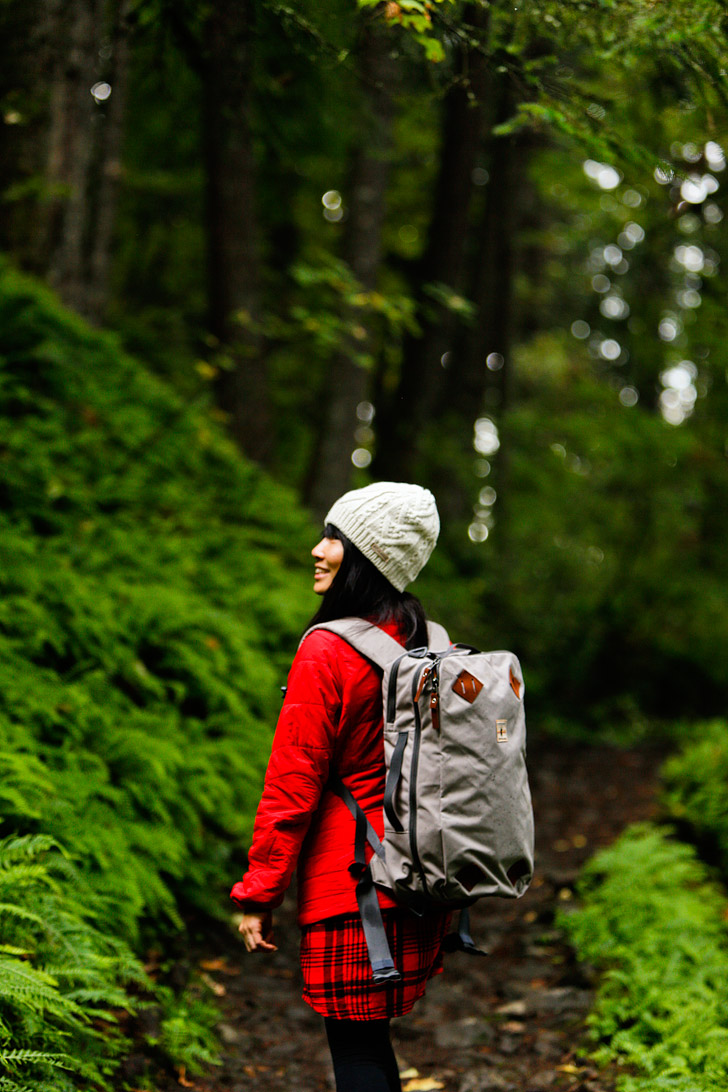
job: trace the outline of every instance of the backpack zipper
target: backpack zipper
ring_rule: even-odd
[[[391,669],[387,692],[387,709],[386,724],[393,724],[396,717],[396,687],[399,668],[402,661],[408,656],[412,656],[418,658],[424,657],[428,651],[426,647],[406,651],[393,662]]]
[[[415,728],[413,735],[412,752],[410,767],[409,802],[409,837],[412,854],[413,863],[419,876],[423,893],[427,895],[427,885],[419,855],[417,840],[417,778],[421,728],[421,721],[417,695],[417,676],[414,675],[412,685],[412,693]]]
[[[439,660],[436,660],[432,669],[432,690],[430,700],[430,709],[433,727],[439,736],[440,729],[439,706]]]

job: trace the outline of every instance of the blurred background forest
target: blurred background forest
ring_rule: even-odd
[[[6,1021],[31,1043],[52,996],[57,1025],[87,1039],[81,1079],[45,1058],[47,1088],[103,1081],[113,1065],[78,1005],[124,1006],[145,976],[133,953],[151,919],[178,929],[182,903],[214,912],[222,875],[247,836],[276,710],[277,689],[312,603],[309,554],[328,506],[342,491],[375,478],[416,481],[434,490],[443,520],[440,546],[416,587],[430,613],[464,641],[516,650],[525,667],[532,731],[626,739],[724,713],[728,693],[728,425],[726,154],[728,147],[728,51],[724,0],[432,0],[300,0],[0,0],[0,459],[2,818],[0,852],[17,910],[18,935],[0,954],[7,976],[21,975]],[[39,1007],[28,1014],[25,950],[45,951],[33,916],[44,899],[58,917],[58,886],[72,870],[81,894],[64,924],[67,966],[86,968],[70,993],[34,974]],[[155,1042],[188,1064],[207,1056],[204,1035],[190,1047],[194,1015],[169,994]],[[113,900],[106,882],[111,873],[123,878]]]
[[[544,717],[597,723],[720,711],[728,695],[726,386],[723,152],[728,126],[722,4],[580,3],[361,3],[359,12],[337,0],[293,7],[267,2],[5,2],[2,6],[2,247],[17,266],[43,276],[70,309],[116,332],[120,344],[163,378],[190,407],[209,407],[245,455],[292,489],[318,520],[342,490],[375,477],[418,480],[436,493],[444,524],[440,563],[421,585],[428,607],[478,644],[515,646],[529,667],[531,701]]]

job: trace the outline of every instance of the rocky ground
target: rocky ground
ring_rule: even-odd
[[[648,749],[619,752],[603,747],[589,748],[550,741],[530,746],[529,761],[537,825],[537,872],[530,891],[518,902],[496,900],[477,906],[472,913],[473,937],[490,950],[487,959],[455,954],[446,957],[446,972],[430,984],[427,995],[409,1015],[392,1023],[404,1092],[612,1092],[615,1074],[597,1071],[583,1059],[584,1020],[593,999],[593,979],[589,968],[578,965],[555,923],[556,909],[569,906],[578,869],[596,849],[611,842],[627,823],[650,816],[654,809],[655,777],[661,756]],[[205,1092],[331,1092],[333,1080],[320,1018],[301,1001],[294,905],[288,899],[276,918],[277,953],[271,956],[248,956],[233,933],[215,938],[197,960],[221,1004],[222,1064],[201,1077],[160,1078],[159,1087],[166,1091],[183,1086]]]

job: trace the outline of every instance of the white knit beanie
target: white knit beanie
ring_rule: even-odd
[[[377,482],[363,488],[347,492],[336,501],[325,517],[325,523],[333,525],[349,539],[400,592],[415,578],[428,560],[437,541],[440,525],[435,499],[430,491],[414,484],[387,482]]]

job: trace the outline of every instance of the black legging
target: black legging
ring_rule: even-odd
[[[390,1039],[389,1020],[340,1020],[326,1017],[324,1021],[333,1062],[337,1092],[402,1092],[396,1060]]]

